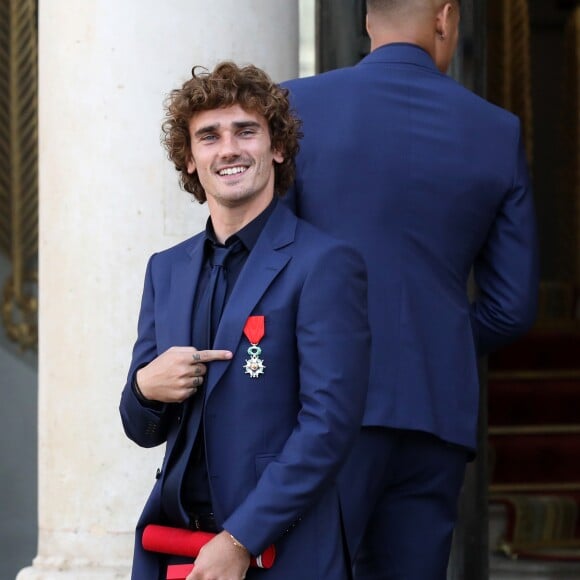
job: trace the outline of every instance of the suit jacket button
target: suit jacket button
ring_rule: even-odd
[[[177,423],[180,424],[181,422],[181,415],[178,415],[177,418]]]

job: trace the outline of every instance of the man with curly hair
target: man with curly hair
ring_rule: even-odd
[[[180,176],[181,185],[201,203],[207,201],[210,216],[204,231],[174,247],[151,256],[147,267],[137,337],[120,407],[125,434],[144,448],[166,443],[165,457],[137,527],[132,580],[164,580],[167,566],[182,560],[142,549],[144,526],[154,524],[216,533],[200,553],[186,580],[277,579],[341,580],[349,577],[336,476],[361,423],[368,378],[370,342],[366,305],[366,274],[363,260],[354,250],[299,220],[277,199],[292,183],[301,125],[290,111],[286,92],[255,66],[239,67],[228,61],[210,72],[194,68],[191,78],[168,96],[163,142]],[[250,558],[274,544],[277,558],[269,571],[249,568]]]

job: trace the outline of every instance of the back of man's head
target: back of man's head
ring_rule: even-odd
[[[455,1],[459,6],[460,0],[366,0],[367,12],[380,13],[392,13],[396,12],[403,13],[407,12],[411,14],[423,8],[436,8],[449,1]]]
[[[367,12],[385,12],[397,10],[401,10],[405,8],[414,3],[414,0],[367,0]]]
[[[459,20],[460,0],[367,0],[367,30],[371,39],[371,51],[386,44],[399,43],[406,43],[418,45],[428,52],[435,61],[439,69],[446,71],[456,46]]]

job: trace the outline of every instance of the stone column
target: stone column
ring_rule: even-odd
[[[276,81],[294,77],[298,71],[298,2],[293,0],[169,0],[161,3],[155,0],[53,0],[39,3],[40,256],[39,427],[39,549],[31,567],[21,570],[17,580],[107,580],[128,578],[135,522],[154,480],[154,474],[163,450],[145,450],[132,445],[123,435],[117,407],[130,358],[146,260],[151,252],[171,245],[202,229],[207,212],[177,188],[177,176],[158,143],[164,95],[187,78],[193,64],[212,66],[219,60],[232,59],[239,63],[253,63],[266,69]]]

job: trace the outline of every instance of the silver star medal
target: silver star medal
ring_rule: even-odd
[[[261,352],[261,348],[255,344],[252,344],[248,349],[248,355],[250,355],[250,359],[246,359],[244,367],[245,369],[245,373],[250,375],[251,378],[257,378],[264,373],[265,366],[262,359],[260,358]]]

